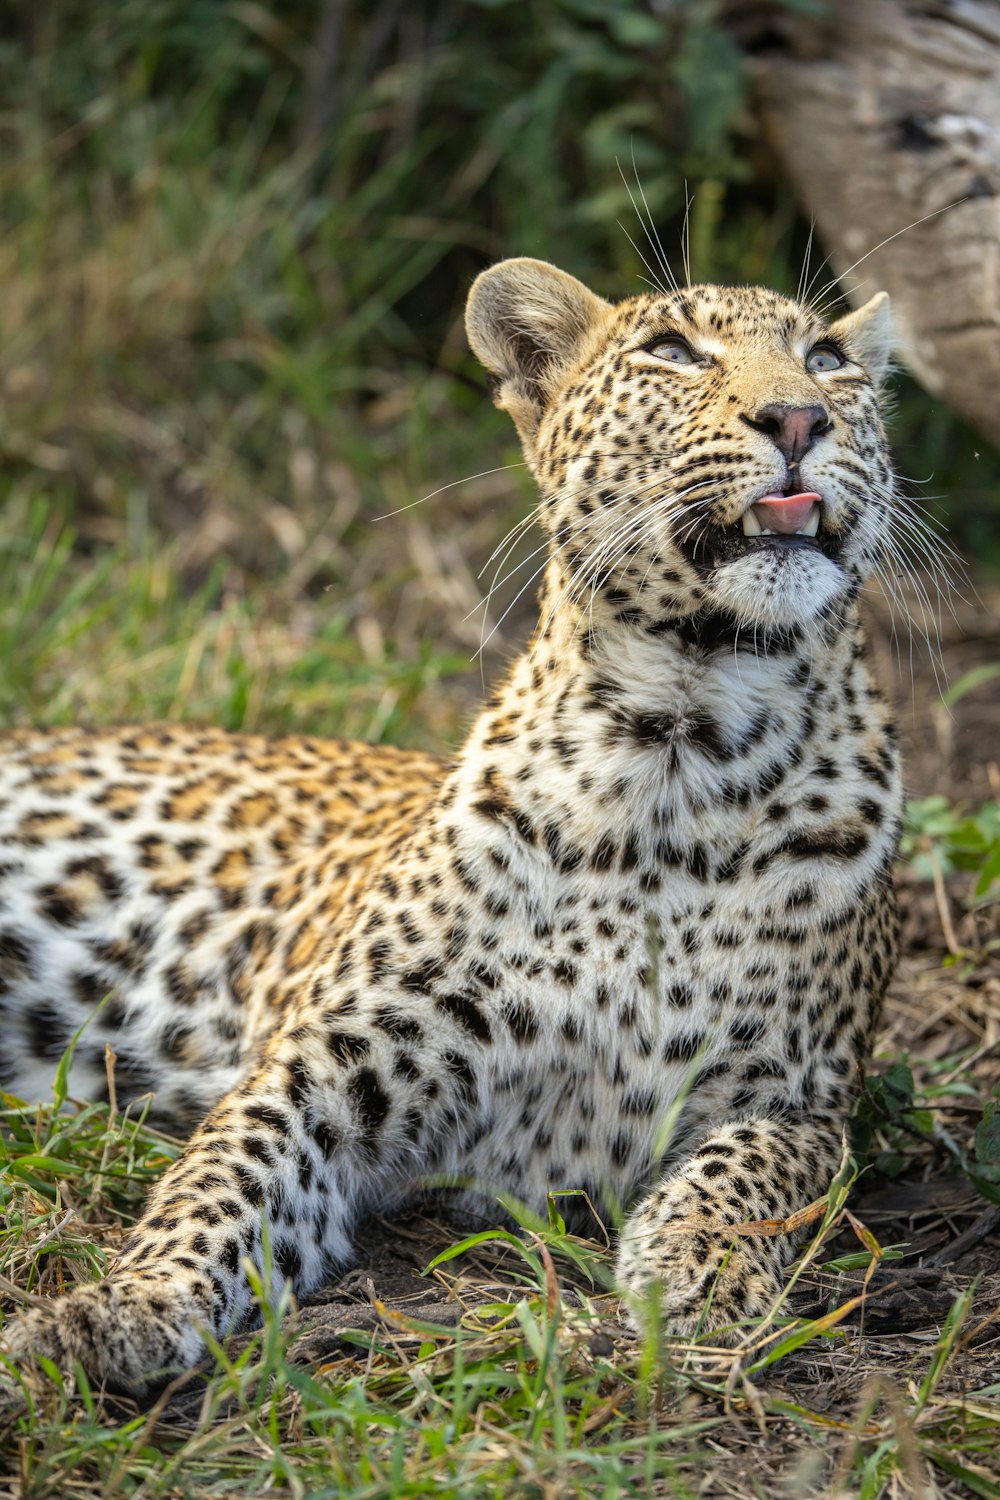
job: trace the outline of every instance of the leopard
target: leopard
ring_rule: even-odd
[[[118,1107],[152,1096],[152,1117],[186,1139],[103,1279],[40,1301],[5,1324],[2,1347],[15,1365],[44,1356],[109,1390],[145,1399],[259,1314],[259,1294],[303,1296],[346,1268],[364,1215],[397,1215],[426,1183],[446,1184],[471,1215],[514,1200],[541,1214],[555,1193],[571,1227],[597,1213],[619,1224],[615,1271],[626,1313],[641,1326],[655,1303],[663,1335],[736,1343],[774,1308],[798,1245],[789,1220],[829,1192],[844,1159],[845,1128],[898,951],[892,874],[902,819],[897,733],[870,665],[860,595],[882,560],[899,498],[882,415],[893,336],[886,293],[835,318],[777,291],[748,285],[664,284],[613,302],[543,260],[513,257],[481,271],[467,298],[467,334],[537,481],[545,557],[536,626],[451,758],[387,746],[168,725],[6,731],[0,759],[0,1007],[3,1017],[2,1087],[43,1099],[73,1038],[72,1097],[107,1098],[109,1047]]]

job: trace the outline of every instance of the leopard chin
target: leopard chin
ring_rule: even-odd
[[[774,545],[758,547],[714,570],[706,582],[706,607],[724,610],[752,630],[756,626],[768,628],[808,627],[811,623],[825,619],[833,608],[853,596],[854,589],[851,578],[839,564],[814,547],[791,546],[784,540]]]

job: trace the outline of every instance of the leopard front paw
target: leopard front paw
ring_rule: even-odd
[[[69,1376],[79,1361],[92,1384],[116,1393],[147,1398],[180,1371],[195,1365],[205,1351],[199,1325],[208,1322],[202,1300],[192,1296],[191,1290],[126,1276],[79,1287],[66,1295],[35,1306],[6,1323],[0,1335],[0,1351],[19,1369],[40,1358],[49,1359]]]
[[[669,1207],[654,1193],[628,1220],[621,1235],[617,1264],[618,1281],[628,1295],[627,1308],[631,1320],[641,1332],[658,1310],[659,1323],[665,1333],[687,1338],[708,1332],[714,1343],[736,1344],[746,1331],[747,1321],[765,1316],[781,1293],[781,1264],[767,1240],[759,1236],[745,1238],[692,1205],[687,1215]]]

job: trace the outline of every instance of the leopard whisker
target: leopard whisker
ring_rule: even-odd
[[[814,241],[816,223],[814,215],[810,222],[810,227],[797,286],[796,295],[796,301],[802,303],[804,299],[804,289],[807,285],[812,249]]]
[[[660,240],[637,169],[633,147],[632,156],[632,167],[637,189],[642,201],[645,218],[639,208],[620,162],[616,162],[622,180],[651,250],[666,278],[670,291],[680,293],[680,286],[673,272]],[[663,295],[669,295],[667,289],[660,285],[654,275],[654,281]],[[641,253],[637,250],[647,270],[653,274]]]
[[[555,612],[567,602],[582,595],[588,579],[592,580],[592,593],[587,615],[591,618],[596,590],[621,567],[623,561],[642,544],[639,534],[649,516],[655,516],[654,527],[662,524],[665,497],[669,504],[677,498],[659,495],[652,501],[647,501],[637,514],[629,517],[626,527],[601,541],[580,563],[574,570],[563,589],[554,601],[542,625],[541,634],[545,632]],[[623,540],[626,544],[614,560],[606,555],[615,547],[621,547]],[[660,481],[656,480],[648,482],[646,489]]]
[[[616,571],[627,557],[634,554],[660,527],[665,517],[662,497],[658,497],[652,502],[648,503],[631,519],[624,537],[631,543],[611,567],[611,572]],[[676,507],[676,502],[682,496],[711,481],[698,480],[668,499],[681,513],[693,507],[712,503],[715,497],[685,502]],[[651,559],[642,583],[638,587],[637,593],[642,591],[643,583],[655,559]],[[613,540],[622,541],[623,537],[619,536]]]
[[[849,275],[879,250],[896,239],[925,223],[959,206],[967,200],[964,196],[914,220],[892,233],[886,236],[833,278],[817,293],[812,294],[808,288],[803,304],[822,316],[827,316],[819,304],[823,298]]]
[[[918,575],[904,553],[900,551],[894,538],[886,536],[882,538],[884,558],[896,568],[898,577],[906,581],[919,609],[919,619],[896,580],[885,568],[879,556],[875,557],[872,575],[882,586],[890,602],[899,612],[908,625],[909,645],[909,658],[911,685],[915,686],[915,672],[913,650],[915,636],[919,636],[925,643],[935,680],[940,690],[944,667],[941,651],[940,618],[936,613]]]
[[[621,536],[619,531],[613,536],[602,541],[594,552],[588,555],[570,577],[552,604],[545,619],[540,626],[539,638],[543,635],[555,613],[567,602],[573,598],[577,591],[586,581],[586,575],[592,567],[599,567],[601,554],[605,548],[618,542]],[[570,533],[566,540],[574,540],[590,526],[606,520],[609,513],[637,498],[643,491],[661,483],[657,478],[636,489],[624,491],[613,500],[581,521]],[[501,622],[532,581],[544,571],[546,564],[542,564],[522,588],[501,618]],[[484,644],[488,643],[499,626],[499,622]],[[502,582],[513,575],[521,565],[513,569]],[[630,517],[627,526],[634,526],[636,518]],[[546,540],[545,551],[549,551],[550,543]],[[661,497],[657,497],[656,505],[661,504]],[[533,556],[542,549],[537,549]]]
[[[451,481],[424,495],[398,508],[371,518],[372,524],[393,518],[429,501],[446,492],[461,485],[495,474],[519,468],[527,468],[527,463],[522,460],[500,465]]]
[[[466,614],[465,619],[469,619],[481,607],[484,611],[484,630],[493,593],[542,552],[547,553],[550,545],[548,537],[525,558],[520,561],[501,578],[500,574],[511,553],[533,523],[539,520],[544,510],[573,493],[572,486],[566,485],[549,495],[512,529],[505,539],[508,544],[498,563],[485,597]],[[521,588],[488,637],[481,639],[477,654],[481,654],[513,607],[540,572],[544,571],[544,565],[533,573],[526,584]],[[628,495],[622,495],[580,523],[569,538],[574,540],[581,531],[627,499]],[[500,550],[499,546],[491,554],[477,576],[481,577]],[[587,493],[578,489],[577,493]]]

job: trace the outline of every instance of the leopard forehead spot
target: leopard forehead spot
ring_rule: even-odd
[[[106,1046],[114,1049],[119,1102],[153,1092],[153,1117],[192,1139],[159,1185],[104,1290],[82,1288],[16,1324],[8,1347],[83,1361],[92,1377],[141,1394],[156,1372],[196,1361],[206,1326],[220,1337],[251,1310],[246,1257],[262,1268],[265,1214],[277,1273],[306,1291],[348,1258],[359,1213],[393,1208],[416,1180],[442,1176],[513,1195],[543,1211],[549,1189],[583,1189],[560,1209],[636,1200],[619,1244],[619,1278],[635,1299],[657,1282],[666,1326],[691,1334],[711,1288],[710,1327],[766,1313],[792,1248],[786,1237],[732,1245],[733,1224],[788,1215],[826,1190],[897,946],[890,876],[902,799],[892,724],[869,672],[856,596],[892,506],[892,478],[877,406],[888,338],[882,301],[827,326],[811,311],[763,289],[698,287],[610,304],[543,262],[513,261],[484,273],[470,295],[469,330],[541,484],[548,552],[536,634],[495,691],[454,759],[336,741],[277,739],[175,727],[6,733],[0,765],[0,996],[5,1038],[2,1084],[39,1098],[74,1034],[73,1097],[107,1093]],[[665,1159],[663,1123],[677,1114]]]

